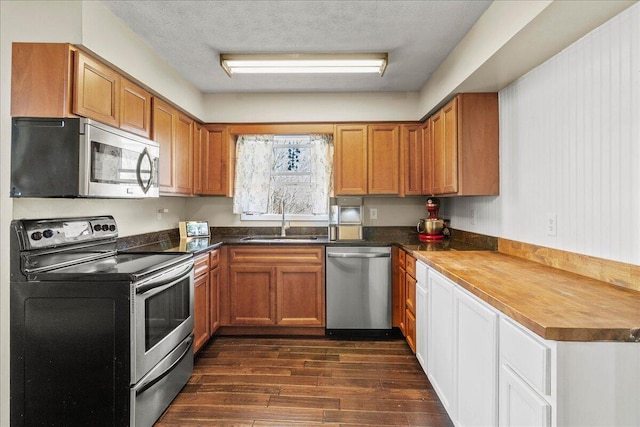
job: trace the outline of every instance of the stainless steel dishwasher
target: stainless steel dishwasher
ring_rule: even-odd
[[[391,247],[346,246],[330,247],[326,249],[326,328],[329,335],[343,331],[381,332],[388,333],[391,329]]]

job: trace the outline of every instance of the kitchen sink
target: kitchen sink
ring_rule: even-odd
[[[256,236],[249,236],[242,238],[242,241],[254,242],[258,243],[273,242],[299,242],[313,242],[318,240],[318,237],[314,236],[302,235],[282,236],[266,235],[258,235]]]

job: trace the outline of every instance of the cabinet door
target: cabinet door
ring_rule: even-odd
[[[440,174],[442,179],[443,193],[455,193],[458,189],[458,131],[457,133],[458,121],[457,106],[458,101],[455,97],[451,102],[443,107],[443,122],[444,126],[443,139],[443,143],[438,146],[442,151],[437,153],[438,163],[442,169],[435,172]]]
[[[399,194],[399,129],[398,125],[368,125],[367,156],[367,172],[368,194]]]
[[[427,340],[428,294],[426,281],[425,279],[421,284],[419,276],[416,288],[416,310],[415,314],[416,322],[416,339],[415,343],[416,349],[416,356],[426,374],[427,368]]]
[[[409,272],[409,262],[407,262],[407,272],[405,276],[405,324],[406,332],[405,337],[409,346],[414,353],[416,352],[416,280]],[[407,260],[411,259],[416,260],[408,255],[407,256]]]
[[[432,384],[436,390],[444,406],[450,414],[454,413],[454,356],[453,352],[454,338],[453,297],[454,285],[448,280],[434,271],[430,270],[428,275],[429,309],[427,372]]]
[[[34,43],[12,42],[11,103],[11,117],[53,117],[57,118],[72,116],[73,102],[71,94],[72,86],[74,48],[70,45],[65,43]]]
[[[399,254],[401,251],[404,255],[404,251],[393,245],[392,250],[392,326],[400,329],[403,322],[404,315],[404,288],[401,289],[402,282],[399,277],[400,261]]]
[[[401,128],[401,159],[400,163],[401,169],[401,181],[400,195],[418,195],[422,194],[423,160],[423,128],[419,125],[403,125]]]
[[[498,339],[497,334],[498,314],[463,290],[456,288],[454,292],[454,301],[455,325],[454,336],[456,341],[454,347],[457,377],[456,392],[457,423],[461,426],[488,426],[497,424],[498,412]]]
[[[406,332],[405,337],[407,343],[415,355],[416,350],[416,346],[415,342],[416,338],[416,321],[415,314],[408,309],[405,309],[405,328]]]
[[[201,150],[200,152],[202,168],[201,172],[202,176],[202,192],[199,194],[212,195],[226,195],[228,186],[228,170],[227,166],[229,145],[229,137],[226,127],[219,127],[207,127],[206,132],[206,138],[201,139]]]
[[[193,194],[193,137],[194,121],[187,116],[181,113],[177,113],[176,118],[175,149],[175,165],[176,187],[176,192],[184,194]]]
[[[82,52],[78,51],[75,58],[76,70],[74,86],[74,113],[84,117],[88,117],[118,128],[120,122],[119,111],[120,85],[120,78],[119,74]]]
[[[213,335],[220,325],[220,273],[221,269],[219,265],[210,270],[209,279],[209,330],[211,335]]]
[[[153,98],[153,115],[152,136],[154,141],[158,143],[160,147],[159,160],[159,181],[160,191],[167,192],[175,192],[175,176],[174,172],[175,152],[174,145],[175,125],[174,116],[175,112],[173,108],[158,98]]]
[[[336,195],[363,195],[367,194],[367,125],[337,125],[335,131],[334,154],[334,191]]]
[[[445,150],[444,129],[444,118],[441,109],[430,118],[431,134],[431,163],[432,167],[431,182],[431,194],[444,194],[444,154]]]
[[[144,137],[149,139],[151,135],[151,111],[152,107],[151,102],[152,98],[150,93],[126,79],[121,77],[120,112],[120,128]]]
[[[323,326],[325,314],[324,281],[323,269],[321,265],[313,266],[281,266],[277,268],[277,324],[283,326]]]
[[[276,325],[276,273],[274,267],[257,265],[240,265],[236,264],[229,267],[230,305],[231,326],[261,326]]]
[[[399,328],[403,335],[406,339],[407,334],[406,323],[406,271],[403,264],[399,266],[397,273],[398,277],[397,279],[399,286],[400,291],[399,295],[400,301],[400,311],[401,315]]]
[[[209,291],[209,274],[208,272],[197,277],[194,282],[194,352],[198,352],[202,346],[206,343],[210,336],[209,307],[209,302],[210,298]]]
[[[195,122],[194,127],[193,154],[193,193],[197,195],[203,194],[203,166],[205,161],[203,157],[204,146],[207,144],[209,133],[202,124]]]
[[[503,364],[500,369],[500,399],[499,406],[500,410],[499,423],[500,427],[519,427],[523,426],[540,427],[547,427],[551,425],[551,407],[549,403],[540,396],[530,387],[507,365]]]
[[[422,129],[422,159],[423,163],[422,172],[422,194],[429,195],[433,194],[434,184],[434,179],[433,175],[434,171],[433,162],[433,128],[434,128],[431,117],[424,122]]]

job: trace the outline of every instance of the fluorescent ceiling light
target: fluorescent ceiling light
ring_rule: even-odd
[[[239,74],[276,74],[299,73],[377,73],[382,76],[386,68],[388,57],[388,53],[359,53],[355,54],[220,54],[221,65],[228,75]]]

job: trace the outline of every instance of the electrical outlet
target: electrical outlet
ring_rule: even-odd
[[[557,214],[555,213],[547,213],[545,227],[546,225],[546,231],[548,236],[556,236],[557,234]]]
[[[372,220],[376,220],[377,218],[377,209],[375,208],[371,208],[370,210],[370,214],[369,218]]]
[[[475,209],[471,209],[470,212],[470,223],[471,225],[475,225],[476,213]]]

